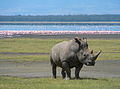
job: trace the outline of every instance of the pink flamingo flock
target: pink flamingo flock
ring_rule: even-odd
[[[0,31],[0,35],[11,35],[9,36],[20,34],[28,34],[41,35],[54,35],[67,34],[120,34],[120,31]]]

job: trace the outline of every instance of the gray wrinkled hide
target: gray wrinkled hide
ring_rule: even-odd
[[[62,68],[62,69],[61,73],[63,78],[65,78],[66,77],[66,73],[67,75],[67,79],[71,79],[71,71],[70,69],[74,67],[75,67],[75,78],[78,79],[79,79],[79,73],[84,64],[88,66],[94,66],[95,62],[95,60],[96,60],[98,56],[101,52],[100,52],[95,55],[94,56],[93,51],[89,52],[87,41],[82,40],[78,38],[75,38],[69,41],[67,41],[61,42],[59,43],[54,46],[53,47],[51,50],[50,55],[50,59],[52,67],[52,69],[53,77],[56,78],[56,68],[57,66]]]
[[[72,64],[73,64],[76,59],[76,53],[80,50],[79,45],[74,39],[73,40],[67,41],[62,42],[57,44],[52,48],[51,52],[51,56],[53,61],[57,66],[62,67],[62,64],[61,63],[66,61],[67,62],[71,63]],[[73,65],[70,66],[72,67]]]

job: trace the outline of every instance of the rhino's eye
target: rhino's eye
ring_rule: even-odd
[[[85,58],[87,55],[88,54],[84,54]]]
[[[84,54],[84,57],[86,57],[90,54]]]
[[[81,45],[82,48],[84,48],[84,45]]]

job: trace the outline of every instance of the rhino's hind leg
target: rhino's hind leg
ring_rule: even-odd
[[[66,76],[65,70],[64,71],[63,67],[61,73],[62,75],[63,80]]]
[[[63,70],[65,70],[67,74],[67,79],[66,77],[67,80],[71,79],[71,71],[68,63],[67,62],[63,62],[62,64]]]
[[[52,66],[52,70],[53,78],[56,78],[56,67],[57,67],[55,63],[53,62],[52,58],[50,58],[51,66]]]
[[[54,64],[53,63],[52,68],[53,78],[56,78],[56,65]]]

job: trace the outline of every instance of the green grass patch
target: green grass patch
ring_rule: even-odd
[[[1,75],[0,80],[0,89],[120,89],[120,78],[114,78],[104,79],[96,78],[98,79],[92,78],[84,78],[81,80],[63,80],[59,78],[58,79],[46,78],[24,78],[8,77],[2,77]]]
[[[96,50],[97,51],[102,50],[104,52],[120,52],[120,40],[116,39],[111,39],[107,40],[103,39],[93,39],[91,40],[92,39],[88,40],[88,42],[90,49]]]
[[[98,58],[98,60],[120,60],[120,53],[101,53],[101,54]]]
[[[61,41],[63,41],[63,39],[56,39],[58,40],[50,39],[44,39],[30,38],[14,38],[10,39],[0,39],[0,52],[13,52],[28,53],[48,53],[51,47],[55,44]]]
[[[98,58],[98,60],[120,60],[120,40],[116,39],[111,39],[107,40],[103,39],[91,39],[93,40],[88,40],[89,48],[95,50],[95,52],[100,51],[98,50],[102,50],[102,52]]]
[[[12,60],[10,59],[17,61],[48,61],[49,59],[49,55],[12,55],[0,54],[0,59],[5,59]]]
[[[23,53],[49,53],[49,52],[53,45],[57,44],[58,43],[69,39],[46,39],[30,38],[8,38],[6,39],[0,39],[0,52],[6,52]],[[116,39],[117,40],[113,39],[108,39],[110,40],[102,39],[88,39],[89,48],[92,50],[92,49],[96,52],[100,50],[102,50],[102,52],[98,59],[101,60],[114,60],[112,59],[119,60],[120,58],[120,40]],[[49,55],[14,55],[16,54],[12,55],[0,54],[0,59],[17,59],[31,61],[45,60],[49,60]]]

